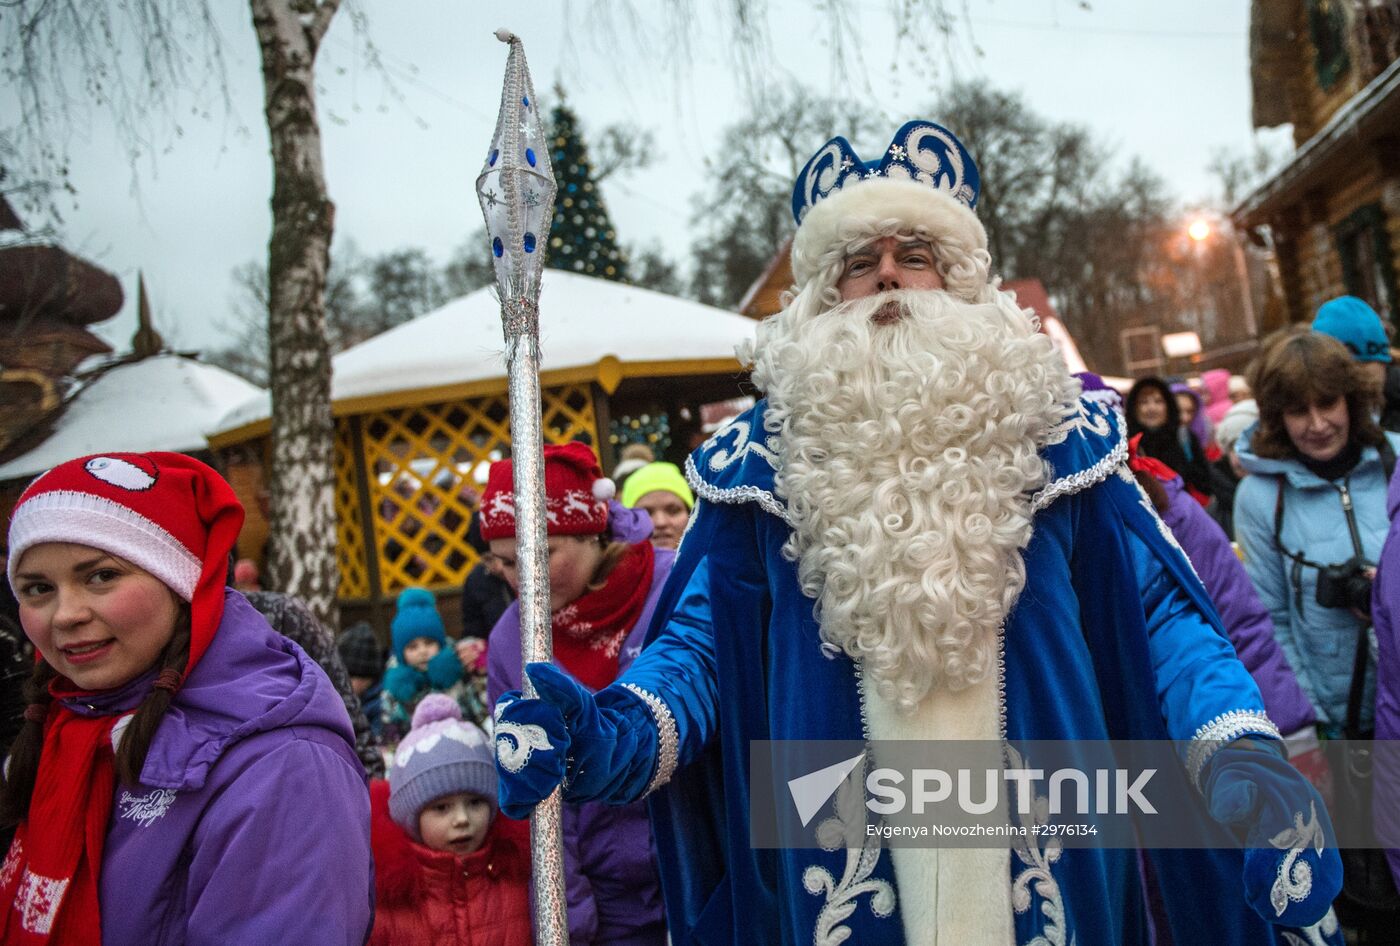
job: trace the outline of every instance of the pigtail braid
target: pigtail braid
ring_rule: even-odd
[[[58,675],[42,658],[36,656],[34,667],[22,690],[26,705],[24,723],[14,741],[0,777],[0,825],[9,826],[17,824],[27,817],[44,741],[45,724],[53,699],[49,691],[49,684]]]
[[[173,676],[183,682],[182,674],[188,661],[191,642],[191,620],[188,604],[182,604],[172,637],[161,656],[156,684],[142,701],[122,735],[115,758],[115,767],[118,778],[127,785],[137,785],[153,738],[179,686],[164,685]]]

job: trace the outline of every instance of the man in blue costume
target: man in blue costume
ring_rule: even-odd
[[[1340,867],[1322,802],[1285,760],[1276,730],[1194,574],[1127,469],[1122,417],[1102,402],[1085,397],[1036,324],[992,278],[986,235],[974,212],[979,177],[971,156],[946,128],[915,120],[902,127],[879,162],[862,163],[845,139],[834,138],[806,165],[795,186],[794,293],[783,311],[760,325],[750,361],[764,400],[716,434],[687,461],[687,477],[699,501],[643,654],[615,684],[593,694],[548,664],[528,669],[541,698],[501,697],[496,730],[503,810],[520,817],[562,783],[566,799],[649,800],[673,943],[811,943],[1099,946],[1149,941],[1138,851],[1061,848],[1038,839],[1007,849],[881,849],[877,838],[852,848],[777,850],[750,847],[751,740],[1179,740],[1190,745],[1176,779],[1210,817],[1251,840],[1247,851],[1147,851],[1164,929],[1177,944],[1340,943],[1329,903],[1340,887]]]

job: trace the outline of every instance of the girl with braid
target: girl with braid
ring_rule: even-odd
[[[207,466],[180,454],[97,455],[61,464],[32,483],[15,507],[9,530],[8,578],[19,600],[21,625],[38,652],[27,688],[24,721],[0,780],[0,818],[18,829],[0,870],[0,944],[363,943],[371,923],[372,893],[368,795],[344,705],[322,670],[297,646],[276,633],[242,596],[225,586],[226,560],[242,524],[243,511],[229,485]]]

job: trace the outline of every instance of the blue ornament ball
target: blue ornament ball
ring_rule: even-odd
[[[529,253],[533,253],[536,247],[536,238],[534,234],[530,232],[525,232],[523,242],[525,252]]]
[[[536,157],[533,149],[527,148],[525,153],[528,164],[533,168],[536,164]]]
[[[499,237],[493,239],[492,245],[494,256],[498,258],[503,257],[503,244]]]

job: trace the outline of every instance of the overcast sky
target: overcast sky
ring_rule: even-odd
[[[586,130],[625,120],[653,131],[657,154],[652,168],[607,183],[603,194],[621,240],[630,245],[658,241],[669,256],[681,260],[689,241],[690,197],[708,186],[706,160],[715,156],[722,130],[743,109],[717,21],[695,23],[693,57],[681,71],[640,56],[633,45],[598,32],[568,31],[559,4],[536,2],[491,5],[465,0],[360,0],[371,34],[381,50],[395,89],[362,64],[350,18],[341,11],[317,63],[326,171],[336,214],[336,243],[349,238],[366,254],[419,245],[441,263],[482,222],[472,189],[494,126],[507,48],[491,35],[503,25],[522,36],[537,89],[542,93],[560,79]],[[770,0],[775,70],[822,93],[851,94],[888,119],[888,134],[936,94],[936,82],[969,75],[1024,94],[1034,109],[1050,118],[1086,123],[1124,159],[1137,154],[1162,175],[1185,204],[1211,199],[1215,186],[1205,168],[1214,149],[1251,147],[1247,0],[1186,0],[1168,5],[1133,0],[1094,0],[1088,12],[1073,0],[985,0],[972,4],[971,32],[934,71],[907,41],[896,55],[883,0],[851,0],[850,10],[865,23],[858,51],[867,67],[863,84],[835,75],[819,29],[800,0]],[[235,115],[186,122],[182,138],[158,140],[160,154],[140,165],[138,193],[113,131],[99,118],[72,142],[73,178],[80,204],[67,214],[67,247],[117,273],[127,291],[127,307],[97,330],[120,350],[127,348],[135,323],[135,274],[144,271],[158,326],[175,345],[197,348],[225,343],[233,293],[230,270],[248,260],[266,260],[271,183],[257,47],[245,3],[218,0]],[[877,153],[884,141],[853,142],[861,153]],[[1263,133],[1270,145],[1288,141],[1286,130]],[[574,0],[575,19],[588,5]]]

